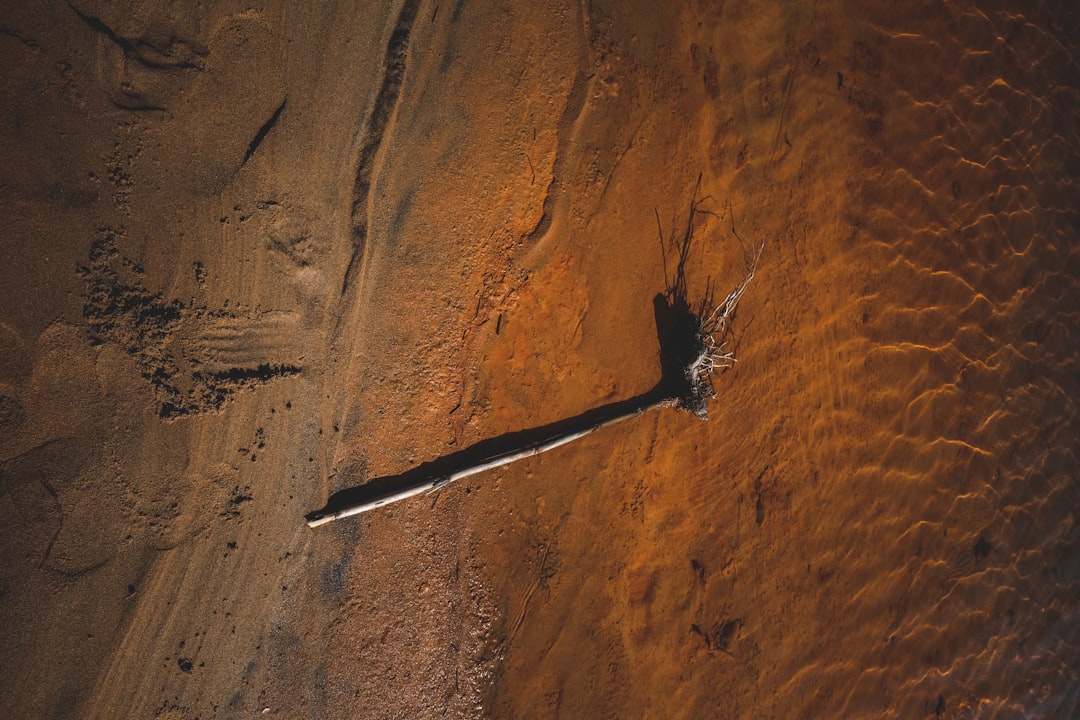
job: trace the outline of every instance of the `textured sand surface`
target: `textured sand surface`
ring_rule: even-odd
[[[209,2],[11,2],[0,14],[0,251],[0,706],[9,718],[965,718],[1076,717],[1080,689],[1080,435],[1080,15],[1066,2],[503,2]],[[692,302],[741,279],[745,248],[766,246],[738,317],[738,365],[719,377],[708,423],[673,409],[648,414],[548,453],[388,508],[311,531],[303,518],[333,494],[507,432],[549,423],[649,390],[661,376],[651,298],[666,287],[662,253],[686,228],[701,176],[687,278]]]

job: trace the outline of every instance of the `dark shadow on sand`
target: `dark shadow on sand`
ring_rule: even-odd
[[[647,410],[669,396],[662,383],[651,390],[631,398],[597,407],[572,417],[530,429],[507,433],[478,442],[471,446],[420,465],[403,473],[375,478],[360,486],[344,489],[332,495],[324,508],[308,514],[305,518],[310,521],[331,515],[346,508],[375,501],[413,487],[432,484],[436,487],[446,478],[461,470],[483,464],[520,451],[544,445],[558,438],[589,429],[613,419]]]
[[[657,294],[653,300],[662,379],[653,389],[628,399],[597,407],[575,416],[530,429],[507,433],[481,441],[469,447],[424,463],[403,473],[375,478],[359,486],[344,489],[332,494],[325,507],[306,515],[308,522],[325,521],[343,511],[395,498],[405,491],[421,492],[425,489],[437,489],[463,470],[484,471],[487,464],[497,460],[520,459],[523,454],[577,434],[598,429],[602,426],[666,404],[692,412],[703,420],[707,418],[705,400],[710,396],[686,369],[702,351],[700,314],[691,309],[687,298],[686,265],[693,237],[699,179],[686,228],[677,244],[678,257],[673,276],[668,276],[667,255],[661,230],[661,250],[664,257],[665,292]],[[703,307],[712,300],[710,289]]]

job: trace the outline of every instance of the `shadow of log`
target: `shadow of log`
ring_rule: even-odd
[[[457,479],[539,453],[580,438],[601,428],[674,401],[661,384],[647,392],[631,398],[597,407],[575,416],[534,428],[508,433],[480,441],[469,447],[422,464],[403,473],[373,479],[360,486],[344,489],[332,495],[325,507],[306,516],[307,521],[313,525],[354,514],[423,492],[437,489]]]
[[[713,304],[712,282],[708,282],[705,296],[697,312],[691,309],[687,296],[686,265],[694,235],[694,219],[699,212],[697,196],[701,180],[699,176],[686,227],[677,245],[678,260],[673,277],[668,275],[667,250],[657,216],[665,274],[665,291],[656,295],[653,302],[661,368],[661,381],[651,390],[631,398],[597,407],[575,416],[535,428],[508,433],[481,441],[469,447],[425,463],[403,473],[373,479],[360,486],[344,489],[332,495],[325,507],[306,516],[309,525],[313,527],[442,487],[448,483],[553,449],[618,422],[660,407],[677,407],[693,413],[703,420],[707,419],[706,401],[715,395],[711,378],[712,372],[729,368],[734,354],[723,352],[724,338],[743,290],[753,275],[756,259],[747,265],[747,276],[720,306],[705,314]],[[722,336],[719,342],[714,336],[717,332]]]

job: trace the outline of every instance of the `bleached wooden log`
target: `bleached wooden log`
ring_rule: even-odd
[[[746,274],[722,302],[713,306],[711,289],[697,311],[690,310],[686,296],[685,266],[694,229],[693,218],[699,211],[695,199],[684,235],[674,282],[668,279],[665,255],[665,278],[669,289],[654,298],[663,378],[657,388],[636,398],[607,406],[555,424],[482,442],[470,448],[413,469],[401,475],[379,478],[368,485],[341,491],[331,498],[326,508],[307,515],[308,525],[313,528],[440,488],[455,481],[549,451],[640,414],[663,407],[676,407],[693,413],[705,421],[708,417],[706,401],[717,394],[712,383],[714,374],[731,368],[735,360],[734,351],[727,348],[737,307],[749,283],[753,279],[764,245],[758,245],[751,254],[744,252]]]
[[[360,514],[420,494],[436,490],[458,480],[549,451],[589,435],[607,427],[658,408],[678,405],[678,398],[665,398],[655,399],[650,395],[640,403],[618,414],[573,431],[493,455],[474,464],[446,474],[429,476],[412,481],[402,486],[393,488],[372,498],[322,513],[316,513],[308,517],[308,526],[314,528],[344,518]]]

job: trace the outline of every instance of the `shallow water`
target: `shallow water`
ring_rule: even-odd
[[[1078,277],[1076,167],[1074,22],[1011,9],[929,5],[900,12],[819,4],[802,17],[776,19],[785,44],[772,51],[727,41],[741,27],[733,9],[707,19],[679,38],[684,52],[696,35],[719,59],[718,99],[695,109],[691,123],[718,123],[733,103],[725,91],[758,79],[757,105],[734,111],[752,160],[732,173],[706,128],[717,184],[736,198],[703,223],[699,273],[736,261],[729,220],[738,218],[740,237],[767,239],[766,259],[742,310],[747,321],[737,371],[724,376],[708,425],[669,412],[520,471],[508,471],[499,490],[520,521],[507,527],[513,552],[501,534],[490,565],[522,568],[490,572],[507,619],[504,665],[496,686],[496,716],[843,717],[1072,717],[1077,709],[1077,343]],[[582,340],[578,365],[562,357],[552,365],[609,368],[634,347],[629,341],[590,354]],[[589,309],[588,321],[619,326],[617,312]],[[605,279],[581,271],[578,280],[600,295]],[[606,256],[602,242],[585,251]]]

